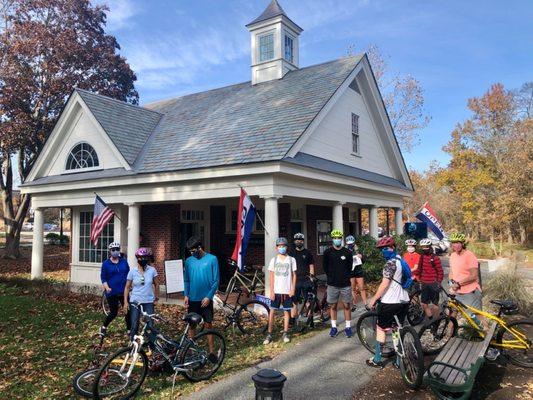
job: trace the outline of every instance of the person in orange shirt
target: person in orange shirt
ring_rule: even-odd
[[[452,252],[450,256],[450,267],[449,272],[450,288],[450,292],[456,294],[456,298],[463,303],[480,310],[482,309],[482,292],[479,280],[479,266],[478,261],[474,253],[466,249],[466,238],[464,234],[459,233],[455,233],[450,236],[450,240],[452,247]]]
[[[409,266],[414,279],[416,280],[415,275],[416,277],[420,259],[420,254],[416,252],[416,245],[417,243],[415,239],[409,239],[404,242],[407,247],[407,251],[403,254],[403,258]]]

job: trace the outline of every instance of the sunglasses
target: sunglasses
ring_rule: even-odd
[[[120,251],[120,248],[111,248],[110,251]]]

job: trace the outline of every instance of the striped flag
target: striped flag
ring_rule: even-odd
[[[232,258],[237,264],[240,271],[244,268],[244,261],[246,250],[250,236],[252,232],[256,214],[256,209],[250,198],[247,194],[245,190],[241,188],[241,190],[237,220],[237,234],[235,246],[232,256]]]
[[[106,203],[97,195],[96,195],[94,207],[94,211],[93,218],[91,226],[90,235],[90,240],[95,247],[98,243],[98,239],[105,226],[113,217],[115,213],[112,209],[108,207]]]
[[[433,209],[429,205],[427,201],[422,207],[422,208],[416,216],[420,220],[426,223],[429,229],[431,229],[437,237],[441,240],[446,236],[441,224]]]

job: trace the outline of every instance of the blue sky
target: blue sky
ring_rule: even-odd
[[[301,39],[300,66],[307,66],[344,56],[351,43],[361,50],[375,43],[389,59],[391,72],[412,75],[420,81],[425,91],[426,109],[433,119],[420,134],[421,144],[410,153],[403,154],[408,166],[422,171],[433,158],[445,163],[448,159],[442,149],[456,123],[468,117],[466,99],[483,94],[493,83],[500,82],[509,88],[516,88],[533,77],[533,2],[529,0],[517,1],[453,1],[311,0],[278,0],[286,13],[304,29]],[[271,0],[98,0],[110,6],[108,29],[118,40],[126,57],[137,74],[141,104],[157,100],[250,80],[250,37],[244,25],[259,15]]]

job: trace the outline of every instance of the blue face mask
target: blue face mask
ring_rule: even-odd
[[[389,248],[385,248],[381,250],[381,252],[384,258],[388,260],[388,259],[392,258],[395,254],[395,251],[393,250],[387,249]]]
[[[120,251],[118,250],[114,250],[110,252],[111,256],[111,257],[118,258],[120,257]]]
[[[286,254],[287,250],[287,247],[283,246],[285,247],[279,247],[278,250],[279,254],[283,255]]]
[[[342,239],[336,238],[334,239],[333,240],[333,245],[337,247],[340,247],[342,244]]]

